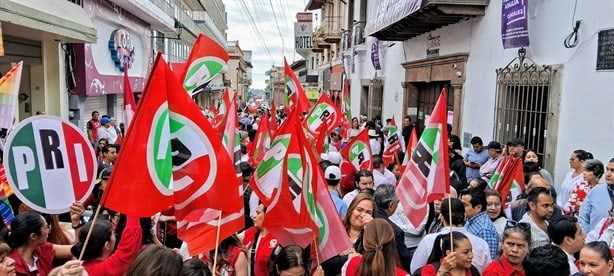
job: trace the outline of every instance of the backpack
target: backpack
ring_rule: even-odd
[[[480,276],[480,274],[476,267],[473,265],[471,265],[470,270],[472,276]],[[421,272],[424,266],[423,266],[419,268],[411,275],[417,276],[421,276]],[[431,264],[434,266],[435,271],[438,271],[440,264],[438,261]]]

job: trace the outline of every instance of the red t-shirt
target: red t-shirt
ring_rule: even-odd
[[[358,275],[358,268],[362,259],[362,256],[357,256],[351,259],[350,259],[347,266],[345,275],[351,276],[356,275]],[[395,275],[398,276],[405,276],[410,274],[398,267],[395,267]]]
[[[46,241],[46,243],[36,248],[33,255],[37,260],[36,261],[37,271],[30,272],[28,265],[19,254],[15,248],[10,252],[8,256],[15,260],[15,271],[18,276],[37,276],[35,275],[46,276],[53,268],[53,264],[52,264],[55,254],[52,243]]]
[[[278,244],[277,240],[269,233],[263,236],[259,236],[259,241],[255,241],[256,234],[259,230],[255,227],[253,227],[246,230],[243,239],[243,243],[248,250],[248,258],[251,258],[251,251],[253,247],[254,242],[256,242],[256,246],[257,246],[255,254],[254,267],[253,276],[268,276],[269,272],[267,264],[269,257],[272,253],[275,248]]]
[[[135,258],[141,248],[142,232],[140,226],[138,217],[128,216],[126,226],[122,234],[120,243],[114,253],[104,260],[92,260],[84,261],[83,266],[90,276],[94,276],[98,275],[121,276],[125,274],[134,258]]]
[[[487,265],[482,275],[505,276],[525,276],[525,272],[523,271],[516,270],[512,265],[502,254],[499,260],[496,259]]]
[[[432,264],[427,264],[429,265],[426,265],[422,268],[421,275],[426,276],[436,276],[437,274],[437,272]],[[465,275],[470,276],[472,275],[471,270],[472,269],[466,269],[466,271]],[[489,274],[485,274],[483,275],[487,275]]]

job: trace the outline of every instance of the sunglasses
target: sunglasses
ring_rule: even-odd
[[[522,230],[529,231],[530,231],[531,227],[529,223],[523,222],[519,222],[512,220],[508,220],[506,224],[505,229],[514,228],[518,228]]]

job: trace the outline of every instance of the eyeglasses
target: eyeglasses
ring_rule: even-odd
[[[505,229],[514,228],[518,228],[525,231],[530,231],[531,226],[530,225],[529,223],[523,222],[519,222],[512,220],[508,220],[506,224]]]
[[[501,202],[488,202],[487,205],[488,208],[494,207],[495,208],[501,207]]]

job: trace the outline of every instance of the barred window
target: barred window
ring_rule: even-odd
[[[525,63],[525,54],[524,49],[519,49],[519,56],[503,68],[497,69],[497,88],[495,114],[494,136],[496,140],[505,143],[514,138],[519,137],[525,141],[526,149],[534,150],[542,162],[546,156],[547,135],[549,126],[550,102],[553,97],[551,88],[554,70],[548,65],[538,65],[532,62]]]

